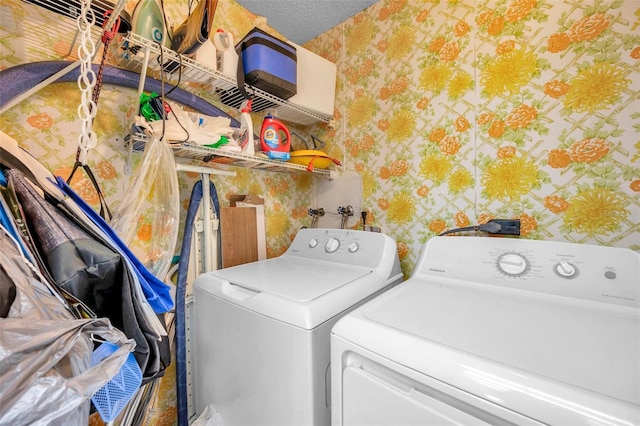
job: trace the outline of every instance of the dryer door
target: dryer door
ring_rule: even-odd
[[[431,424],[444,426],[462,424],[470,426],[489,424],[445,404],[414,388],[410,382],[406,380],[399,381],[374,375],[359,368],[349,367],[343,373],[343,393],[344,403],[343,422],[344,426],[353,425],[385,426],[394,424],[401,425],[418,425]]]
[[[463,425],[467,426],[486,425],[542,425],[534,420],[510,411],[426,376],[407,369],[399,365],[392,365],[388,368],[372,360],[353,353],[346,356],[350,359],[342,373],[342,426],[366,425],[370,426],[405,425]]]

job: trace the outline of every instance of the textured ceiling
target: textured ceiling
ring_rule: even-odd
[[[239,4],[253,13],[267,18],[267,24],[295,43],[301,45],[339,24],[378,1],[379,0],[236,0]]]

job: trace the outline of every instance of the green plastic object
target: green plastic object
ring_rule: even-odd
[[[225,136],[224,135],[220,137],[220,138],[216,143],[212,144],[205,145],[205,146],[213,148],[218,148],[229,143],[229,139]]]
[[[162,119],[153,109],[150,103],[151,100],[158,97],[157,93],[153,92],[148,95],[143,92],[140,96],[140,114],[148,121],[154,121]]]

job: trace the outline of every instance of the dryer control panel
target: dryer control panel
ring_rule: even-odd
[[[640,307],[640,254],[629,249],[582,244],[509,238],[467,237],[447,237],[431,238],[424,248],[416,268],[417,274],[429,279],[451,279],[480,284],[538,292],[627,306]]]

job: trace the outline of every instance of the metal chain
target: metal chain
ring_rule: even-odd
[[[121,21],[120,17],[117,17],[111,29],[107,29],[106,26],[113,11],[108,9],[104,14],[103,31],[101,39],[103,46],[103,52],[92,97],[93,102],[97,105],[103,81],[103,73],[107,58],[109,57],[109,45],[118,32]]]
[[[81,131],[78,142],[78,151],[76,161],[83,165],[86,165],[88,151],[97,145],[97,140],[96,136],[92,130],[92,124],[97,110],[96,105],[92,98],[92,94],[96,81],[96,77],[92,67],[92,60],[95,54],[95,44],[92,38],[91,30],[95,22],[95,15],[91,7],[91,0],[81,0],[81,12],[77,19],[77,28],[81,36],[78,48],[78,54],[80,62],[80,73],[78,77],[78,85],[81,92],[81,101],[77,111],[81,121]]]

